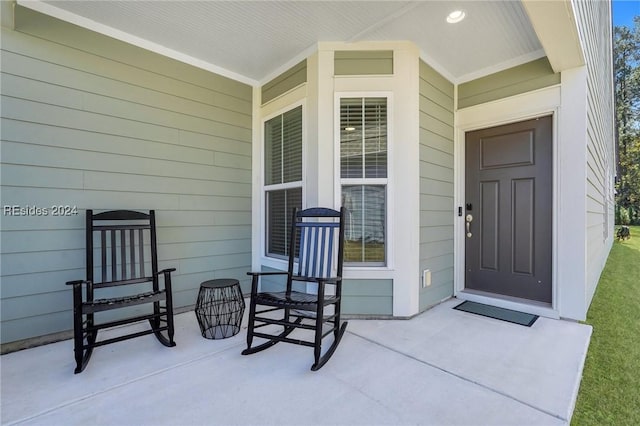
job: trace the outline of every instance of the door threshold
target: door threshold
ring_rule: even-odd
[[[457,293],[456,298],[462,300],[466,300],[498,307],[522,312],[554,319],[560,319],[558,312],[554,310],[551,304],[496,294],[469,289],[465,289]]]

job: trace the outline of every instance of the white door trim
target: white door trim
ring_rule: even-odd
[[[552,307],[542,307],[534,302],[524,303],[486,294],[479,295],[465,290],[465,238],[463,216],[456,216],[454,222],[454,295],[460,299],[471,300],[558,319],[557,252],[558,196],[559,192],[558,148],[558,111],[561,103],[560,86],[555,85],[550,87],[458,110],[455,117],[454,166],[454,207],[464,206],[465,198],[465,133],[471,131],[530,119],[545,115],[553,115],[553,182],[552,245],[553,249],[552,262]]]

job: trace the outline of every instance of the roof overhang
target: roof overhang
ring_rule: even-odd
[[[573,4],[570,0],[541,1],[537,0],[522,0],[523,5],[526,10],[532,25],[554,71],[558,72],[584,65],[585,60],[580,40]]]
[[[314,51],[321,42],[410,41],[416,45],[422,59],[453,83],[460,83],[478,78],[546,56],[556,72],[582,64],[583,58],[571,2],[567,0],[540,1],[530,0],[472,1],[468,0],[368,1],[202,1],[167,1],[17,0],[19,5],[254,86],[263,84],[287,66],[296,63]],[[454,9],[465,10],[466,20],[454,25],[445,22],[446,15]]]

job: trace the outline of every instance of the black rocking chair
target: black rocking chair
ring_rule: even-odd
[[[94,215],[92,210],[86,210],[86,280],[71,281],[66,283],[73,286],[75,374],[81,373],[85,368],[95,347],[153,333],[164,346],[175,347],[171,283],[171,274],[175,269],[168,269],[158,272],[156,242],[155,213],[152,209],[148,214],[134,211],[122,210],[99,213]],[[98,330],[146,320],[150,323],[151,329],[132,333],[108,339],[97,341]],[[132,315],[129,309],[127,318],[97,323],[95,315],[97,313],[142,304],[153,304],[152,309],[147,309],[149,313]],[[164,289],[160,288],[159,275],[164,277]],[[94,279],[94,266],[101,276]],[[96,298],[94,294],[102,291],[103,298]],[[85,290],[83,299],[83,286]]]
[[[313,347],[315,360],[310,370],[316,371],[321,368],[334,353],[346,329],[347,322],[341,322],[341,294],[344,241],[344,207],[339,211],[323,208],[311,208],[300,211],[293,209],[289,247],[288,272],[249,272],[252,277],[252,287],[247,335],[247,348],[241,353],[245,355],[252,354],[268,348],[279,342],[284,342]],[[286,289],[282,291],[258,291],[258,284],[262,276],[286,275]],[[296,339],[288,336],[296,329],[313,330],[313,341]],[[311,283],[317,285],[317,292],[311,293],[293,290],[293,282]],[[322,354],[322,340],[333,333],[333,342]],[[254,331],[259,328],[273,325],[272,329],[276,330],[275,334]],[[252,347],[253,337],[268,339],[265,343]],[[267,307],[259,311],[256,310],[258,305]],[[334,264],[336,271],[332,277]],[[294,265],[297,261],[297,267],[294,272]]]

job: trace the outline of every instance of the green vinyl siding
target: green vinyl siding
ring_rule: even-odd
[[[587,307],[595,293],[599,278],[608,255],[613,235],[613,210],[614,206],[613,187],[613,177],[615,173],[615,132],[613,94],[611,51],[611,27],[609,23],[610,2],[575,2],[577,24],[583,41],[587,76],[587,92],[586,173],[586,215],[587,227],[585,231],[586,240],[587,272],[586,295]]]
[[[554,73],[546,57],[536,60],[465,83],[458,85],[458,108],[464,108],[483,103],[492,101],[558,84],[560,83],[560,73]]]
[[[454,94],[453,85],[424,62],[420,61],[420,229],[420,271],[428,268],[431,272],[431,286],[420,289],[419,307],[421,311],[453,295],[453,231],[454,209],[453,203],[454,187],[454,159],[453,155],[454,145]]]
[[[86,209],[155,209],[157,214],[159,268],[175,267],[173,285],[175,306],[182,309],[194,305],[200,283],[208,279],[226,277],[239,279],[245,292],[250,288],[246,273],[251,263],[251,183],[252,87],[144,50],[21,7],[16,7],[15,30],[2,27],[2,84],[1,134],[2,140],[1,205],[36,206],[69,205],[78,207],[78,216],[3,216],[1,238],[2,261],[1,328],[2,344],[68,331],[72,328],[71,295],[65,281],[84,278],[84,217]]]
[[[393,315],[393,280],[389,279],[377,279],[373,280],[363,279],[348,279],[343,281],[342,298],[342,310],[343,314],[362,315]]]
[[[296,65],[262,86],[261,93],[261,103],[264,104],[270,101],[303,83],[307,82],[307,64],[306,59]]]
[[[389,75],[393,74],[393,51],[334,51],[334,75]]]

